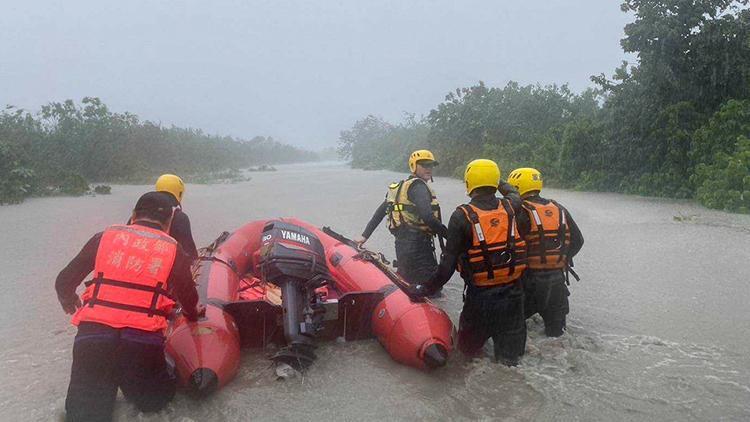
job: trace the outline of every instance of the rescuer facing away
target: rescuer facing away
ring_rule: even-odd
[[[518,231],[517,216],[522,209],[520,196],[514,188],[506,183],[500,183],[500,169],[493,160],[479,159],[468,163],[464,177],[467,195],[471,198],[470,203],[459,206],[453,213],[449,221],[446,249],[436,273],[424,286],[416,286],[414,290],[418,294],[427,295],[446,284],[457,267],[465,283],[465,299],[459,322],[458,347],[465,355],[472,356],[479,354],[488,339],[493,338],[495,359],[509,366],[518,364],[525,350],[526,336],[526,327],[524,315],[524,300],[521,277],[525,268],[526,246]],[[503,198],[495,197],[498,190],[503,194]]]
[[[584,240],[580,230],[567,209],[555,201],[539,196],[543,186],[542,174],[534,168],[519,168],[509,174],[507,181],[518,190],[523,200],[524,213],[528,219],[528,225],[519,226],[527,245],[527,268],[523,278],[525,297],[525,313],[526,319],[538,312],[543,319],[546,336],[557,337],[563,334],[569,309],[568,273],[572,271],[572,259],[582,248]]]
[[[164,353],[164,330],[167,326],[167,318],[175,304],[173,298],[180,302],[184,316],[195,321],[206,309],[200,304],[190,270],[191,259],[168,233],[173,214],[173,200],[164,192],[149,192],[140,197],[133,211],[130,225],[113,225],[94,235],[77,255],[58,275],[55,286],[63,311],[73,315],[71,322],[79,327],[74,342],[71,375],[66,402],[66,421],[107,421],[111,419],[118,387],[129,401],[133,402],[142,412],[160,411],[173,397],[175,392],[175,378],[168,369]],[[76,288],[92,270],[93,275],[81,297],[76,294]]]

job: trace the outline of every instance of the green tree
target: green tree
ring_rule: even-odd
[[[0,139],[0,204],[11,203],[18,203],[31,194],[32,184],[34,175],[33,171],[22,164],[16,151],[14,151],[12,146]]]
[[[77,195],[87,191],[89,181],[106,182],[151,182],[158,174],[169,172],[181,174],[189,181],[193,175],[205,179],[204,175],[254,165],[317,160],[316,155],[265,137],[255,137],[249,141],[209,135],[197,129],[166,127],[146,121],[141,122],[135,114],[113,112],[97,98],[85,97],[79,105],[71,100],[46,104],[37,115],[10,107],[0,112],[0,202],[17,202],[30,195],[63,194]]]
[[[730,211],[749,212],[750,206],[750,100],[740,101],[731,100],[726,103],[705,125],[696,131],[693,140],[693,150],[697,163],[692,181],[697,187],[696,198],[710,208],[725,209]]]

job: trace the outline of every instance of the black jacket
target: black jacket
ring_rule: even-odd
[[[198,256],[198,252],[192,235],[190,221],[186,213],[184,213],[176,199],[175,198],[173,206],[177,207],[175,210],[170,228],[168,234],[177,241],[187,255],[191,257],[194,261]],[[131,224],[129,219],[126,224]],[[174,198],[171,194],[170,197]]]
[[[471,248],[473,240],[473,233],[472,228],[463,211],[457,208],[450,217],[447,236],[446,246],[437,270],[426,286],[428,290],[439,289],[448,281],[456,269],[459,258]],[[522,202],[517,190],[507,183],[502,183],[499,188],[504,197],[508,199],[517,216],[522,216]],[[496,209],[500,203],[494,192],[475,196],[470,200],[470,204],[482,210],[489,210]]]
[[[73,303],[77,297],[75,291],[87,275],[94,270],[97,253],[103,232],[99,232],[90,238],[79,253],[58,275],[55,283],[55,287],[60,303]],[[172,296],[176,298],[180,303],[186,316],[192,319],[198,300],[198,296],[192,276],[190,268],[193,259],[185,253],[180,245],[167,283],[171,291]],[[140,222],[136,224],[156,229],[161,229],[156,223]]]
[[[435,233],[442,237],[446,237],[446,229],[442,222],[434,216],[431,205],[432,199],[432,195],[425,182],[418,178],[418,181],[411,184],[407,192],[408,199],[415,205],[419,216],[431,229]],[[362,234],[363,238],[369,238],[374,231],[378,226],[386,215],[388,206],[387,201],[383,201],[373,215]],[[394,234],[399,237],[401,233],[398,232]],[[407,180],[417,177],[412,175]],[[402,234],[408,235],[406,231]],[[415,230],[408,230],[413,232]]]
[[[192,234],[190,221],[186,213],[183,212],[181,208],[177,208],[175,211],[169,233],[169,235],[177,241],[187,255],[194,259],[198,257],[198,253]]]

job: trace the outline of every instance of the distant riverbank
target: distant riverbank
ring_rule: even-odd
[[[158,122],[142,121],[134,114],[113,112],[97,98],[86,97],[78,105],[71,100],[50,103],[34,113],[9,106],[0,112],[0,204],[19,203],[29,197],[64,195],[82,195],[91,191],[90,182],[107,183],[151,183],[162,173],[175,173],[190,181],[205,183],[218,180],[236,180],[241,170],[256,166],[320,160],[317,153],[281,143],[269,137],[257,136],[249,140],[207,134],[199,129],[161,126]]]

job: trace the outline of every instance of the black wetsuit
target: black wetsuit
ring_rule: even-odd
[[[566,316],[569,312],[569,291],[566,284],[567,278],[566,271],[557,269],[549,270],[536,270],[526,269],[523,280],[525,295],[525,315],[527,319],[537,313],[543,318],[545,326],[545,332],[547,336],[556,337],[562,335],[566,324]],[[565,214],[567,224],[570,230],[570,244],[567,254],[569,262],[572,266],[572,259],[582,248],[584,241],[581,231],[566,209]],[[530,202],[545,205],[551,201],[536,195],[524,199]],[[529,232],[529,224],[519,225],[519,232],[525,238]],[[530,219],[528,212],[524,212],[525,218]]]
[[[102,324],[90,322],[80,322],[73,346],[73,361],[66,403],[66,421],[111,421],[118,386],[127,399],[133,402],[142,412],[159,411],[173,398],[176,385],[174,376],[166,364],[164,352],[164,335],[160,332],[151,332],[130,328],[115,328]],[[60,303],[73,303],[77,298],[75,289],[94,268],[102,233],[98,233],[89,240],[78,254],[59,274],[56,280],[55,286]],[[192,319],[196,317],[193,313],[198,302],[198,297],[190,270],[192,258],[179,248],[168,282],[172,296],[180,302],[186,316]],[[138,224],[158,229],[159,225],[143,222]]]
[[[525,351],[526,333],[523,290],[520,278],[512,283],[495,287],[479,287],[474,285],[470,274],[464,272],[465,292],[465,299],[459,322],[458,347],[465,355],[473,356],[480,352],[488,338],[493,338],[495,358],[508,365],[516,365]],[[449,280],[456,269],[459,259],[464,259],[473,242],[473,230],[463,211],[456,209],[449,220],[446,248],[437,271],[426,285],[426,290],[430,292],[441,287]],[[490,210],[498,208],[499,200],[493,191],[485,194],[476,195],[471,199],[470,204],[482,210]],[[499,189],[509,201],[517,216],[521,211],[521,199],[516,190],[508,184],[502,184]]]
[[[177,208],[175,211],[169,233],[169,235],[175,239],[180,245],[187,255],[194,259],[198,257],[198,253],[192,234],[190,221],[186,213],[183,212],[181,208]]]
[[[395,239],[395,248],[398,272],[411,284],[421,284],[430,278],[437,266],[433,236],[423,231],[407,227],[402,225],[393,232]],[[407,194],[408,199],[414,204],[418,215],[430,229],[434,233],[442,237],[446,237],[446,228],[439,219],[435,218],[431,205],[432,195],[425,182],[418,180],[410,184]],[[387,214],[388,204],[385,200],[376,210],[362,234],[364,238],[368,239]],[[412,175],[409,179],[416,177]]]

